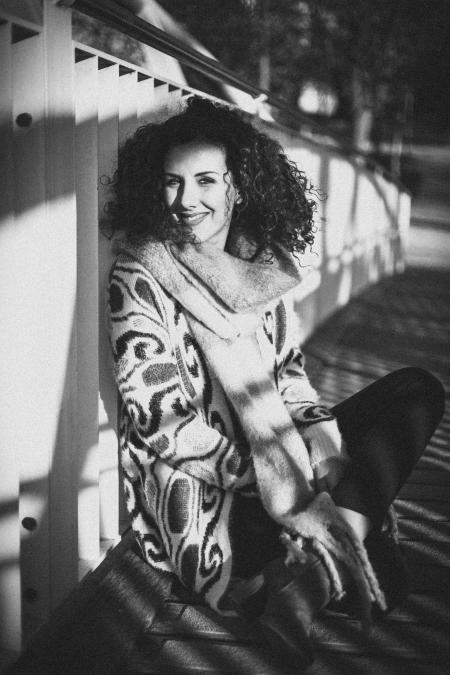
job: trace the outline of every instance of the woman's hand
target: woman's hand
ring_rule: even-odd
[[[313,466],[314,482],[314,486],[316,494],[324,491],[331,494],[334,487],[339,483],[343,476],[348,462],[346,456],[338,455],[336,456],[327,458]]]
[[[368,630],[371,619],[371,604],[374,600],[382,610],[386,609],[385,599],[368,557],[364,546],[339,512],[329,494],[321,491],[305,508],[292,516],[288,532],[284,531],[280,538],[287,550],[286,565],[304,564],[307,551],[313,552],[319,557],[329,573],[331,585],[331,594],[334,599],[341,599],[345,591],[346,579],[351,576],[359,597],[359,608],[363,626]]]
[[[316,493],[324,491],[331,492],[342,478],[349,460],[344,440],[339,431],[336,420],[330,416],[329,418],[299,429],[308,451],[315,481],[314,486]]]

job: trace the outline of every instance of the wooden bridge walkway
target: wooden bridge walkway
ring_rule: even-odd
[[[176,674],[180,673],[271,675],[299,673],[299,669],[280,654],[272,654],[242,621],[220,618],[180,588],[174,590],[168,601],[161,602],[163,583],[138,556],[129,539],[125,539],[98,569],[89,576],[44,629],[10,672],[71,675],[75,673],[131,675],[139,673]],[[367,638],[362,637],[356,622],[325,611],[314,624],[313,635],[317,656],[307,675],[444,675],[450,672],[449,621],[450,591],[450,458],[449,453],[450,411],[447,406],[445,417],[414,472],[396,500],[402,544],[410,567],[413,585],[412,592],[405,604]],[[380,376],[405,365],[425,367],[441,379],[449,396],[450,390],[450,272],[408,270],[405,274],[377,283],[351,302],[314,333],[305,346],[310,376],[328,404],[333,404],[357,391]]]

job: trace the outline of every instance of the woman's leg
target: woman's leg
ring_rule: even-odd
[[[444,392],[441,383],[426,371],[416,368],[405,368],[384,377],[334,408],[340,429],[346,442],[351,459],[343,478],[333,491],[333,499],[347,522],[363,542],[385,597],[388,612],[402,603],[409,591],[409,574],[399,548],[393,539],[381,531],[381,526],[388,509],[419,459],[442,416],[444,407]],[[343,606],[337,605],[334,610],[352,612],[352,594]],[[380,618],[386,614],[373,607],[373,619]]]
[[[419,369],[407,368],[387,376],[333,408],[352,459],[343,478],[333,491],[334,502],[340,507],[363,516],[376,525],[381,525],[387,509],[423,451],[443,413],[443,387],[433,376]],[[330,599],[330,582],[328,574],[317,556],[310,554],[311,561],[303,566],[303,571],[294,575],[282,562],[283,550],[278,551],[279,541],[270,550],[271,562],[266,563],[261,553],[256,561],[242,560],[237,567],[244,578],[254,573],[253,566],[265,566],[261,577],[252,579],[253,586],[235,588],[231,593],[241,612],[252,618],[259,616],[270,642],[270,635],[292,653],[298,648],[299,636],[304,633],[305,643],[312,618]],[[375,567],[389,607],[395,605],[403,590],[394,578],[395,589],[390,591],[389,569],[384,575],[383,564],[391,565],[393,559],[384,549],[382,564]],[[248,528],[244,528],[240,534],[242,551],[247,551],[251,539],[247,536]],[[240,525],[246,525],[239,509],[235,516]],[[260,514],[252,519],[265,527]],[[372,553],[368,550],[370,559],[374,565]]]
[[[386,376],[334,407],[333,412],[336,416],[351,459],[343,478],[333,491],[333,498],[337,506],[364,516],[377,528],[381,526],[387,510],[423,452],[442,416],[444,408],[444,391],[440,382],[427,371],[417,368],[404,368]]]

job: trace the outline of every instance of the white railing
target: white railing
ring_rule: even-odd
[[[105,281],[111,261],[110,243],[98,231],[98,219],[108,195],[101,177],[113,175],[119,143],[143,122],[163,119],[178,109],[191,90],[72,41],[70,10],[45,0],[41,22],[36,1],[36,19],[11,14],[14,3],[0,3],[0,55],[3,67],[0,71],[2,152],[1,157],[0,290],[2,306],[0,389],[2,472],[0,491],[0,588],[2,596],[1,646],[17,650],[86,573],[98,562],[107,543],[116,541],[125,525],[120,497],[116,427],[117,400],[110,370],[104,317]],[[310,272],[296,297],[300,335],[303,339],[327,315],[365,285],[403,268],[402,248],[409,221],[409,196],[383,178],[335,151],[269,123],[257,121],[276,137],[328,198],[320,203],[320,230],[314,254],[304,258]]]

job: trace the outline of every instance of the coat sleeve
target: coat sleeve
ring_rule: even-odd
[[[170,338],[165,304],[162,300],[162,291],[150,274],[136,261],[118,258],[110,274],[108,311],[110,336],[117,387],[135,432],[136,445],[144,446],[149,457],[157,457],[173,467],[215,486],[229,490],[241,490],[255,483],[255,477],[249,449],[246,443],[232,442],[217,429],[207,423],[193,400],[188,400],[181,385],[177,359],[180,355]]]
[[[294,315],[290,297],[280,301],[275,310],[275,333],[277,360],[277,379],[279,392],[309,452],[311,464],[315,477],[318,489],[332,489],[342,476],[348,457],[343,440],[339,431],[336,418],[328,408],[321,403],[317,392],[312,386],[306,373],[304,356],[295,338]]]

